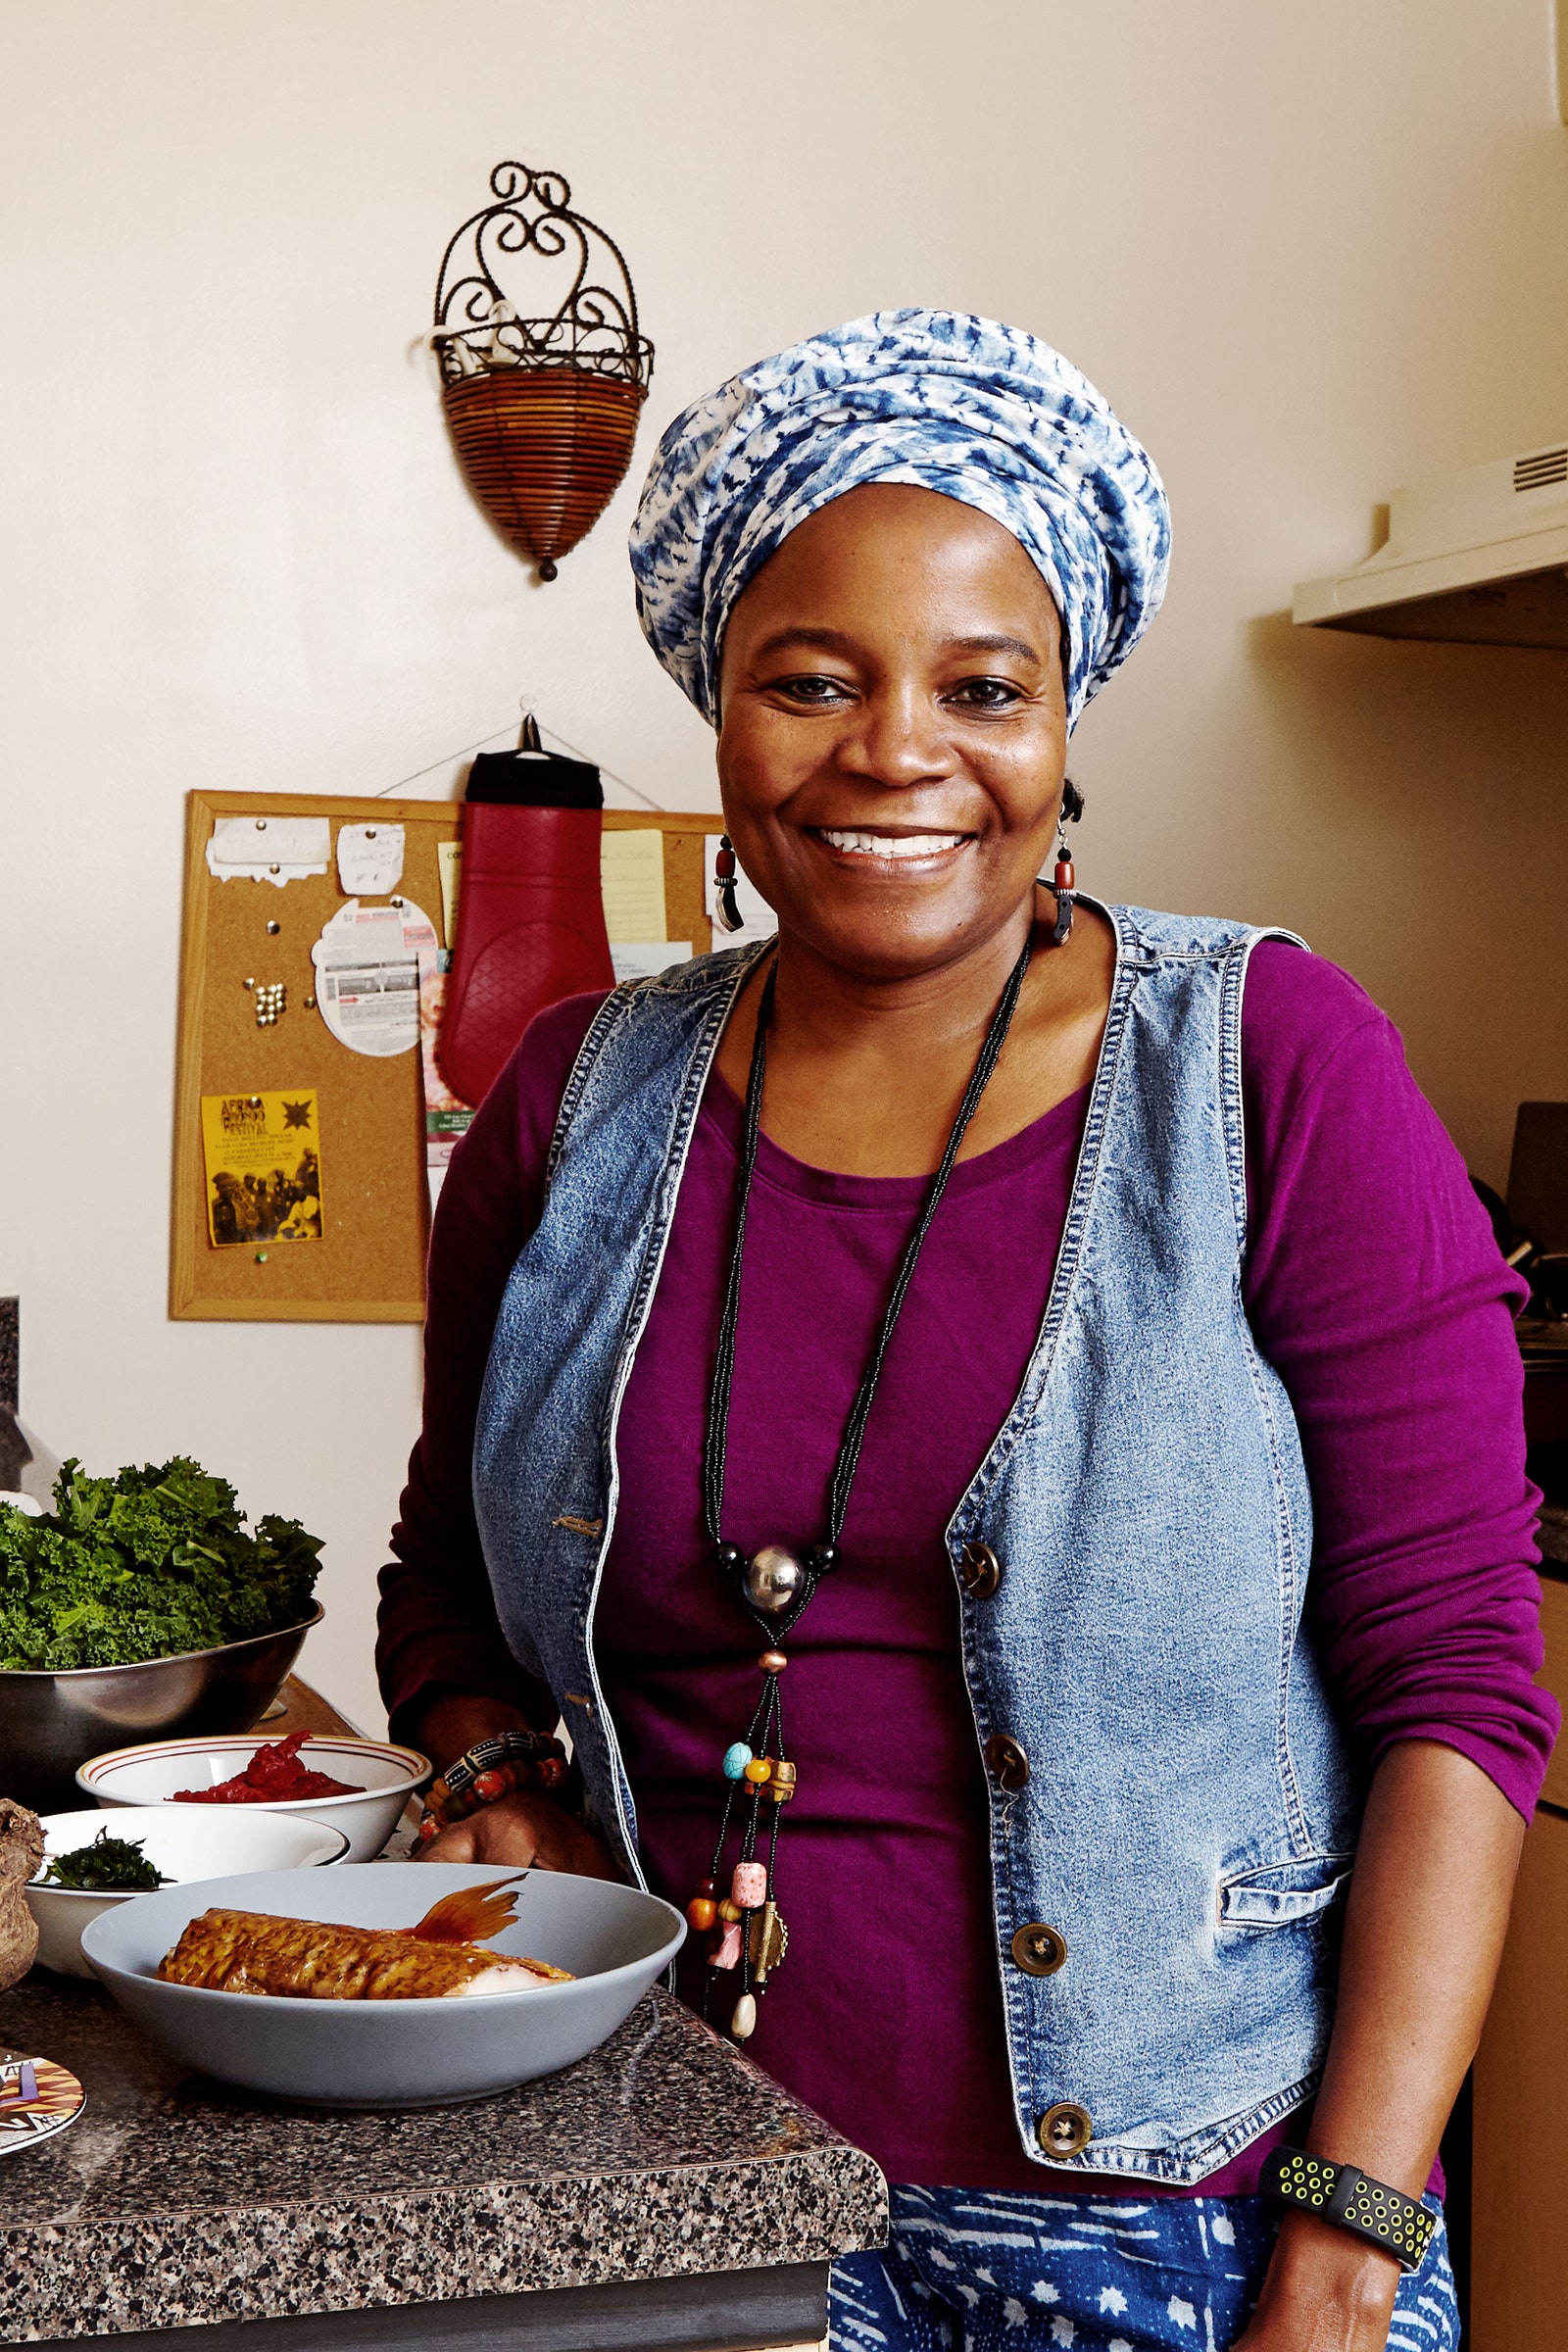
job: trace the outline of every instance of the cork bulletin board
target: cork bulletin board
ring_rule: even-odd
[[[403,825],[406,846],[397,895],[425,912],[446,949],[438,845],[462,839],[462,803],[194,792],[188,795],[172,1195],[170,1311],[173,1319],[413,1322],[422,1321],[429,1197],[425,1171],[423,1071],[418,1048],[378,1058],[352,1050],[331,1033],[315,1003],[318,976],[311,953],[328,921],[350,903],[332,855],[326,872],[284,881],[214,876],[207,858],[216,824],[222,818],[326,818],[334,853],[340,825]],[[319,1138],[320,1234],[292,1246],[215,1246],[209,1223],[202,1100],[239,1097],[314,1103]],[[665,936],[706,954],[712,941],[704,900],[705,839],[722,824],[716,813],[605,810],[605,833],[658,827],[663,834]],[[257,1012],[280,988],[283,1008],[263,1026]]]

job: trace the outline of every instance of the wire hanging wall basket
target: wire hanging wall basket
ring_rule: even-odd
[[[609,233],[571,208],[569,185],[562,175],[506,160],[489,176],[494,201],[463,223],[447,245],[438,278],[430,342],[439,359],[444,408],[468,488],[503,537],[548,580],[597,520],[626,472],[653,366],[654,347],[640,331],[635,295],[623,257]]]

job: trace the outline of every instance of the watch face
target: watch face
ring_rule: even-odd
[[[79,2081],[66,2069],[44,2058],[5,2052],[0,2058],[0,2155],[34,2146],[57,2134],[74,2121],[83,2108],[86,2096]]]

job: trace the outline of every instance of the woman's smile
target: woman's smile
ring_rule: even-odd
[[[832,854],[866,868],[897,864],[903,877],[915,868],[930,869],[946,863],[975,840],[974,834],[961,831],[903,831],[894,827],[862,826],[846,829],[807,825],[805,834]]]

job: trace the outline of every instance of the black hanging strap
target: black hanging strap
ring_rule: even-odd
[[[851,1409],[833,1472],[826,1544],[836,1548],[846,1517],[851,1488],[884,1362],[923,1245],[947,1186],[964,1137],[1005,1041],[1031,958],[1032,942],[1027,940],[1004,989],[921,1212],[905,1248],[873,1349]],[[736,1221],[710,1392],[703,1469],[705,1518],[709,1539],[716,1546],[720,1544],[727,1430],[733,1373],[747,1210],[760,1137],[767,1037],[773,1009],[777,964],[775,956],[764,981],[760,1003],[747,1089]]]

